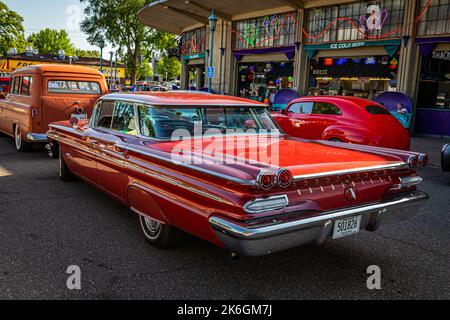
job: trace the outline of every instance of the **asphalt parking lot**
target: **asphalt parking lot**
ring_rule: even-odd
[[[260,258],[242,258],[237,261],[230,259],[229,253],[189,236],[176,250],[159,251],[149,246],[141,235],[135,215],[100,192],[82,182],[64,183],[58,179],[58,162],[48,158],[44,151],[21,154],[15,152],[12,139],[0,137],[0,299],[275,299],[450,299],[450,175],[445,175],[437,168],[431,168],[423,172],[424,182],[421,188],[432,196],[432,200],[409,222],[385,227],[377,233],[362,233],[354,237],[328,242],[320,247],[308,246]],[[68,291],[66,268],[72,265],[80,266],[82,273],[82,290]],[[374,291],[367,290],[367,268],[372,265],[380,266],[382,274],[382,289]]]

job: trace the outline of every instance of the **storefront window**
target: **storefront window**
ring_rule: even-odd
[[[380,0],[378,1],[366,1],[357,3],[312,9],[307,11],[305,33],[307,43],[317,43],[371,39],[393,38],[401,36],[403,20],[405,0]]]
[[[420,0],[420,20],[418,23],[418,27],[417,31],[419,36],[431,35],[435,35],[450,34],[450,0],[434,0],[430,2],[429,0]]]
[[[293,88],[293,71],[294,67],[292,62],[268,62],[266,63],[243,63],[239,64],[239,90],[240,96],[262,102],[269,99],[272,104],[274,95],[281,89],[289,89]]]
[[[297,26],[295,13],[286,13],[266,16],[252,19],[235,22],[233,31],[234,39],[234,48],[237,49],[256,48],[286,46],[295,44],[295,39]]]
[[[422,71],[420,81],[418,101],[418,108],[450,109],[450,51],[433,51],[429,57],[425,58],[422,64]]]
[[[390,57],[386,56],[335,58],[332,57],[312,59],[311,64],[310,95],[334,95],[355,96],[365,98],[373,99],[379,94],[386,91],[394,91],[396,86],[399,56]]]
[[[205,51],[206,37],[206,28],[199,28],[197,29],[183,33],[181,37],[181,44],[180,42],[181,50],[181,55],[187,55],[201,53]]]

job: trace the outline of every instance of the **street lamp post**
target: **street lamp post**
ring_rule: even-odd
[[[211,67],[213,67],[213,60],[214,40],[214,35],[216,28],[218,19],[213,9],[211,16],[208,18],[210,30],[210,49],[209,54],[210,58],[209,65]],[[212,77],[209,77],[209,84],[208,89],[209,93],[212,93]]]
[[[100,38],[98,43],[100,50],[100,72],[103,73],[103,50],[105,46],[105,40],[102,38]]]
[[[114,53],[112,50],[110,53],[110,87],[114,86],[113,85],[113,59]]]

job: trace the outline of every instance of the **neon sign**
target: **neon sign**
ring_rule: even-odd
[[[278,40],[283,36],[291,32],[287,38],[292,40],[293,42],[295,38],[296,20],[294,14],[290,13],[289,14],[266,16],[259,18],[253,19],[243,22],[237,22],[237,30],[233,30],[232,33],[236,35],[237,40],[240,45],[239,47],[248,48],[264,47],[272,41]],[[286,43],[287,44],[294,44],[292,43]],[[290,34],[293,37],[289,37]]]

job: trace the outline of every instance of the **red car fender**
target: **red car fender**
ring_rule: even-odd
[[[133,183],[127,187],[127,196],[128,204],[132,211],[140,215],[147,216],[161,223],[165,224],[169,224],[170,222],[164,214],[154,198],[152,194],[152,190],[140,184],[137,183]]]
[[[337,139],[347,143],[364,144],[370,145],[375,143],[379,140],[371,131],[367,129],[357,128],[353,126],[343,125],[335,125],[329,127],[325,130],[323,134],[322,139],[328,141],[335,139]]]

